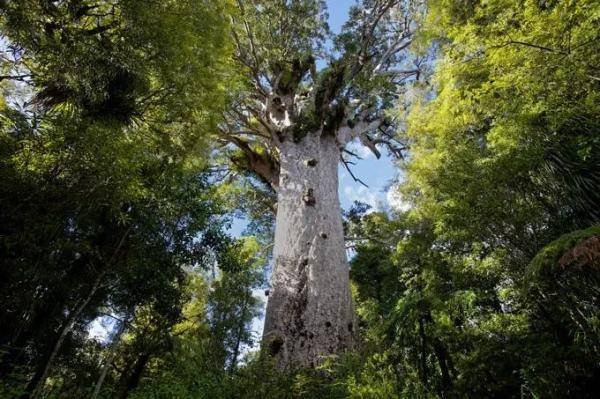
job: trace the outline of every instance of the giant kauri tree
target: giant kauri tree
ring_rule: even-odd
[[[350,290],[348,269],[338,192],[338,166],[341,162],[348,168],[348,157],[353,154],[345,147],[355,138],[379,156],[381,147],[399,156],[403,148],[394,137],[394,123],[384,112],[394,103],[402,83],[419,77],[421,59],[408,56],[407,49],[411,43],[415,14],[420,8],[412,2],[393,0],[365,0],[351,9],[349,18],[339,35],[331,36],[327,26],[324,2],[319,0],[287,1],[280,0],[240,1],[233,25],[236,62],[245,78],[240,90],[232,91],[232,102],[218,136],[232,151],[229,161],[268,187],[276,196],[276,220],[272,279],[265,320],[264,343],[281,368],[315,365],[321,356],[339,353],[355,345],[356,325]]]

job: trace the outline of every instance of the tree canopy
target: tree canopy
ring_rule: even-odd
[[[0,396],[7,398],[595,398],[600,387],[600,3],[593,0],[427,0],[357,0],[339,34],[329,31],[326,2],[318,0],[0,0]],[[263,318],[264,300],[274,296],[268,280],[276,262],[273,256],[275,217],[285,186],[280,171],[287,166],[285,142],[300,146],[311,135],[334,140],[341,165],[351,168],[355,154],[345,145],[356,139],[378,157],[388,151],[402,179],[393,189],[408,207],[381,212],[359,202],[342,213],[343,227],[356,320],[349,328],[358,344],[319,359],[311,367],[279,368],[270,344],[261,348],[256,328]],[[323,191],[308,173],[297,180],[316,185],[299,188],[298,208],[312,210]],[[229,227],[236,214],[249,221],[245,235],[232,238]],[[323,167],[324,161],[299,152],[297,164],[310,171]],[[319,226],[316,242],[333,239]]]

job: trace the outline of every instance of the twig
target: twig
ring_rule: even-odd
[[[369,188],[370,187],[366,184],[360,179],[355,176],[348,165],[349,161],[345,160],[340,154],[340,159],[342,163],[355,182],[357,182],[361,184],[367,188]]]

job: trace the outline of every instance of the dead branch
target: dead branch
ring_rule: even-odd
[[[348,164],[350,163],[349,161],[344,159],[343,156],[340,155],[340,159],[345,168],[348,172],[355,182],[357,182],[368,188],[369,186],[360,179],[355,176],[351,170]]]

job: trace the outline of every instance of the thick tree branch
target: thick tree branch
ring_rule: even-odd
[[[385,14],[389,12],[390,9],[400,2],[397,0],[388,0],[383,2],[383,4],[377,1],[375,3],[371,9],[370,15],[372,15],[372,19],[363,23],[360,44],[360,49],[358,53],[358,57],[352,70],[352,78],[354,78],[363,68],[369,58],[369,51],[370,47],[373,43],[375,31],[378,25]]]
[[[238,36],[234,29],[232,32],[232,36],[237,49],[237,53],[234,58],[249,69],[252,77],[252,83],[257,91],[261,98],[265,99],[268,95],[268,89],[264,86],[260,76],[261,74],[259,66],[254,63],[253,61],[248,59]]]
[[[410,37],[410,33],[406,36],[402,36],[396,43],[389,47],[387,51],[381,56],[374,69],[374,73],[380,73],[386,70],[389,65],[390,60],[394,55],[410,46],[412,42],[411,40],[406,40]]]
[[[345,145],[354,139],[360,136],[376,129],[384,123],[384,118],[379,118],[372,120],[368,119],[372,109],[366,109],[360,113],[358,122],[354,122],[350,120],[346,121],[338,130],[336,134],[337,140],[340,145]]]
[[[364,134],[359,135],[359,139],[363,145],[365,145],[376,157],[378,160],[381,156],[381,154],[379,151],[376,147],[376,142],[372,140],[371,139],[368,135],[368,134],[364,133]]]
[[[261,152],[253,150],[248,142],[240,138],[222,131],[222,136],[227,142],[235,145],[242,152],[243,156],[233,156],[230,158],[233,163],[239,167],[254,173],[267,184],[277,191],[279,184],[279,162],[266,150]]]
[[[378,71],[374,72],[378,74],[381,76],[388,76],[392,77],[400,75],[401,76],[406,76],[406,77],[414,75],[418,75],[421,73],[420,69],[405,70],[397,69],[388,69],[390,70]]]
[[[26,82],[28,78],[30,78],[34,75],[30,74],[22,74],[20,75],[0,75],[0,81],[7,80],[14,80],[24,82]]]

